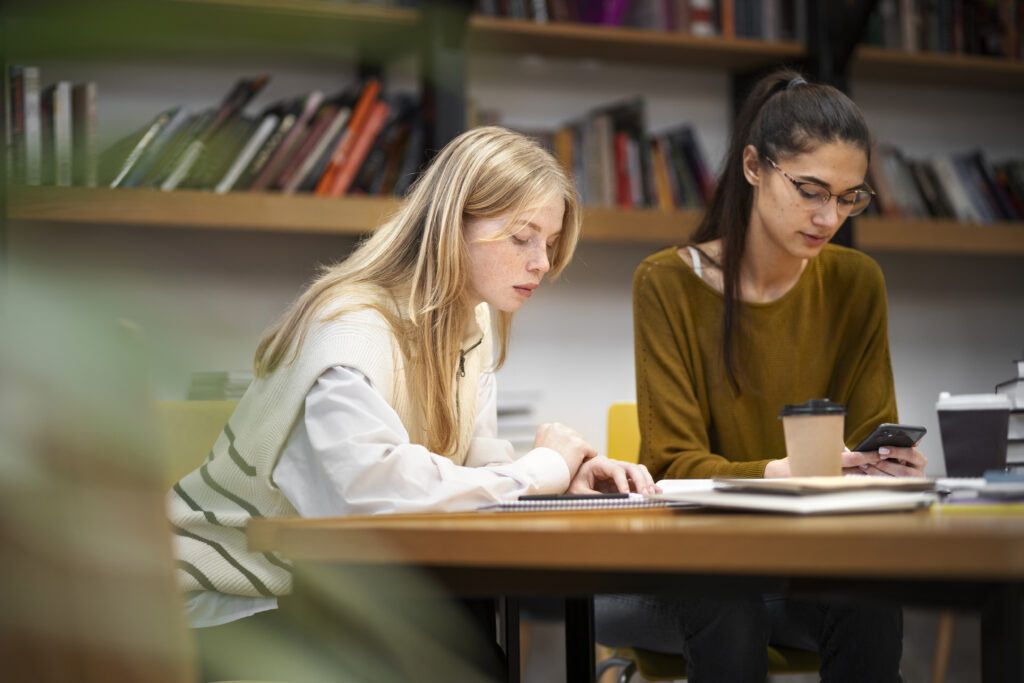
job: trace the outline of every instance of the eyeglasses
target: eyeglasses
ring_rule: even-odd
[[[849,216],[855,216],[863,212],[867,207],[876,193],[865,183],[864,187],[848,191],[837,195],[833,195],[827,188],[818,183],[809,181],[799,181],[778,166],[776,162],[767,156],[762,155],[770,163],[772,167],[792,183],[797,190],[803,202],[808,209],[818,209],[826,205],[833,196],[837,197],[837,209]]]

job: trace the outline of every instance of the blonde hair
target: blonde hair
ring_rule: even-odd
[[[550,275],[555,278],[571,259],[581,232],[581,217],[573,183],[550,153],[524,135],[498,127],[481,127],[465,132],[446,145],[414,184],[399,210],[341,262],[327,267],[258,343],[253,369],[259,378],[294,360],[312,323],[336,318],[351,310],[342,308],[322,317],[324,308],[337,298],[362,288],[378,292],[381,300],[396,303],[395,307],[369,303],[387,319],[403,352],[417,403],[422,406],[429,450],[451,456],[459,450],[452,377],[460,351],[460,343],[468,315],[472,315],[467,298],[467,252],[464,231],[466,219],[510,216],[509,224],[499,237],[509,234],[517,216],[555,198],[564,201],[562,232],[550,254]],[[494,370],[504,364],[512,314],[499,312],[497,323],[500,350]]]

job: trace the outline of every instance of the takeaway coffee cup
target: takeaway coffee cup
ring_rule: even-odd
[[[954,395],[942,392],[936,405],[946,468],[946,477],[981,477],[986,470],[1006,468],[1008,423],[1011,406],[1008,396],[997,394],[976,394]]]
[[[842,474],[843,433],[845,418],[845,409],[843,405],[826,399],[813,399],[802,404],[784,406],[778,415],[783,423],[786,449],[790,462],[791,475],[795,477],[812,476],[838,476]]]

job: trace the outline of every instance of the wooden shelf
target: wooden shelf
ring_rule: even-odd
[[[857,247],[866,251],[888,251],[926,253],[964,253],[1013,256],[1017,257],[1024,256],[1024,223],[970,224],[953,220],[888,218],[871,216],[857,218],[854,227],[854,241]]]
[[[287,233],[362,234],[371,231],[400,206],[398,199],[373,197],[324,198],[311,196],[237,192],[220,195],[203,191],[164,192],[150,189],[61,188],[17,186],[8,188],[8,218],[13,221],[38,221],[70,224],[211,230],[242,230]],[[970,224],[949,220],[894,219],[871,216],[855,219],[855,244],[867,251],[936,252],[1024,256],[1024,223]],[[585,207],[583,239],[588,242],[622,243],[679,244],[685,242],[699,224],[701,211],[664,212],[656,209],[624,209]]]
[[[682,67],[703,67],[743,71],[799,59],[805,53],[802,44],[795,42],[772,42],[749,39],[726,39],[612,26],[560,22],[538,23],[532,21],[475,15],[470,18],[468,46],[471,53],[533,54],[548,57],[579,59],[592,59]]]
[[[13,221],[44,221],[83,225],[126,226],[218,230],[243,230],[294,233],[362,234],[371,230],[399,205],[396,199],[357,197],[338,199],[301,195],[238,192],[220,195],[211,192],[187,190],[168,192],[152,189],[118,189],[13,187],[8,191],[8,218]]]
[[[238,192],[220,195],[209,192],[187,190],[168,192],[150,189],[64,188],[14,186],[8,190],[8,218],[12,221],[38,221],[80,225],[129,226],[143,228],[172,228],[210,230],[246,230],[291,233],[364,234],[379,226],[383,219],[398,208],[399,200],[393,198],[367,197],[324,198],[307,195]],[[584,240],[599,242],[643,242],[668,244],[682,242],[695,229],[701,214],[696,211],[666,212],[650,209],[623,210],[606,208],[586,208],[584,214]]]
[[[601,60],[682,67],[714,68],[742,72],[788,63],[797,63],[807,55],[802,43],[790,41],[765,41],[756,39],[705,37],[624,27],[560,22],[538,23],[532,21],[474,15],[469,22],[469,50],[477,53],[532,54],[548,57]],[[856,48],[851,67],[852,77],[869,81],[952,86],[1001,90],[1019,90],[1024,88],[1024,61],[989,56],[902,51],[862,45]]]
[[[1024,87],[1024,61],[989,56],[958,54],[944,54],[924,52],[907,52],[863,45],[856,47],[851,66],[852,78],[878,82],[908,83],[949,87],[957,86],[993,90],[1021,91]]]
[[[5,12],[5,51],[23,61],[94,59],[172,60],[190,62],[242,60],[250,64],[255,56],[261,62],[267,53],[317,59],[337,59],[357,49],[363,61],[388,61],[408,53],[418,45],[419,12],[408,9],[365,6],[322,0],[97,0],[49,0],[45,2],[23,2]]]

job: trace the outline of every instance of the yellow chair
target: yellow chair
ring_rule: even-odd
[[[207,401],[159,401],[159,425],[161,442],[164,446],[166,481],[168,488],[203,462],[239,402],[235,400],[211,400]]]
[[[662,681],[686,678],[686,659],[681,655],[659,653],[636,648],[616,648],[612,650],[613,657],[598,664],[598,678],[613,666],[622,666],[618,681],[626,683],[636,670],[648,681]],[[636,404],[631,402],[616,402],[609,407],[607,422],[607,457],[632,462],[638,462],[640,443],[640,434]],[[792,648],[769,646],[767,652],[769,673],[776,674],[801,673],[813,673],[819,670],[820,660],[816,652]]]

